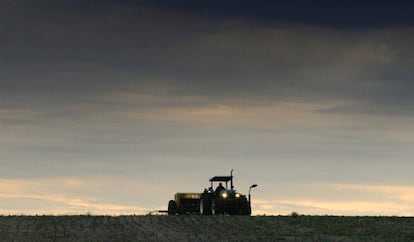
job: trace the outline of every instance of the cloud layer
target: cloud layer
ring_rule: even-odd
[[[313,193],[323,195],[329,184],[357,184],[371,188],[378,186],[412,186],[413,128],[413,51],[414,29],[405,17],[379,25],[350,23],[345,27],[340,24],[321,24],[316,21],[269,17],[265,14],[249,15],[244,7],[199,14],[199,8],[188,2],[173,6],[161,1],[156,3],[128,1],[85,4],[77,1],[52,4],[48,1],[33,3],[1,2],[0,47],[0,176],[6,179],[7,201],[35,200],[48,193],[52,197],[43,204],[54,204],[55,212],[75,200],[74,211],[88,209],[99,212],[120,213],[160,208],[178,191],[201,191],[210,176],[225,174],[233,168],[237,171],[238,187],[243,193],[252,182],[260,184],[256,192],[259,212],[275,214],[295,209],[300,213],[360,213],[377,199],[387,204],[388,210],[369,210],[369,214],[381,213],[390,214],[396,206],[384,192],[362,201],[353,198],[367,189],[354,188],[347,199],[337,201],[330,197],[319,200],[299,187],[312,182],[324,184]],[[139,197],[119,194],[123,201],[113,201],[109,194],[119,189],[103,180],[112,177],[130,190],[157,191],[152,201],[140,201]],[[90,177],[93,181],[80,190],[67,188],[66,179],[85,181]],[[37,188],[37,178],[42,187],[33,194],[21,188],[29,181],[31,187]],[[96,196],[84,196],[80,193],[104,189],[110,189]],[[355,210],[341,210],[346,202],[353,202]],[[38,207],[28,208],[22,212],[43,211],[41,202]],[[398,214],[411,214],[411,207],[402,208]],[[57,195],[61,200],[53,199],[58,188],[68,189]],[[279,189],[287,194],[277,203]],[[48,179],[56,180],[56,186],[47,186]],[[9,206],[12,213],[20,211]]]

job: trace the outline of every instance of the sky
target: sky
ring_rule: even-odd
[[[385,215],[414,216],[414,161],[414,17],[414,4],[410,1],[245,1],[89,0],[16,0],[0,0],[0,214],[143,214],[165,208],[176,192],[200,192],[209,185],[208,178],[217,175],[227,175],[234,169],[235,188],[246,195],[251,184],[259,184],[252,191],[253,214],[284,215],[294,212],[312,215]]]

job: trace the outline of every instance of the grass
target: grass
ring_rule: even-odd
[[[414,218],[404,217],[350,217],[328,216],[302,216],[297,214],[293,216],[255,216],[251,217],[241,216],[121,216],[114,217],[110,216],[75,215],[69,216],[0,216],[0,241],[414,241]]]

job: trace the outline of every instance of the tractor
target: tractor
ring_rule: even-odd
[[[251,215],[251,198],[250,194],[251,188],[258,186],[255,184],[249,187],[249,196],[243,195],[235,190],[233,184],[233,170],[231,170],[230,176],[215,176],[209,179],[211,185],[207,190],[207,188],[201,193],[175,193],[175,200],[170,200],[168,206],[168,215],[181,214],[190,214],[213,215],[223,214],[232,215]],[[213,191],[213,186],[219,183],[218,187]],[[222,186],[224,182],[226,186]]]

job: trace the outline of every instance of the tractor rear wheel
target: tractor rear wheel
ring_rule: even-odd
[[[246,205],[244,206],[243,206],[241,210],[241,214],[239,215],[251,215],[251,210],[249,206],[250,205]]]
[[[175,215],[177,212],[177,205],[175,201],[174,200],[170,200],[168,204],[168,215]]]
[[[250,203],[246,200],[248,199],[243,199],[242,203],[241,204],[241,214],[239,215],[251,215],[251,210]]]

